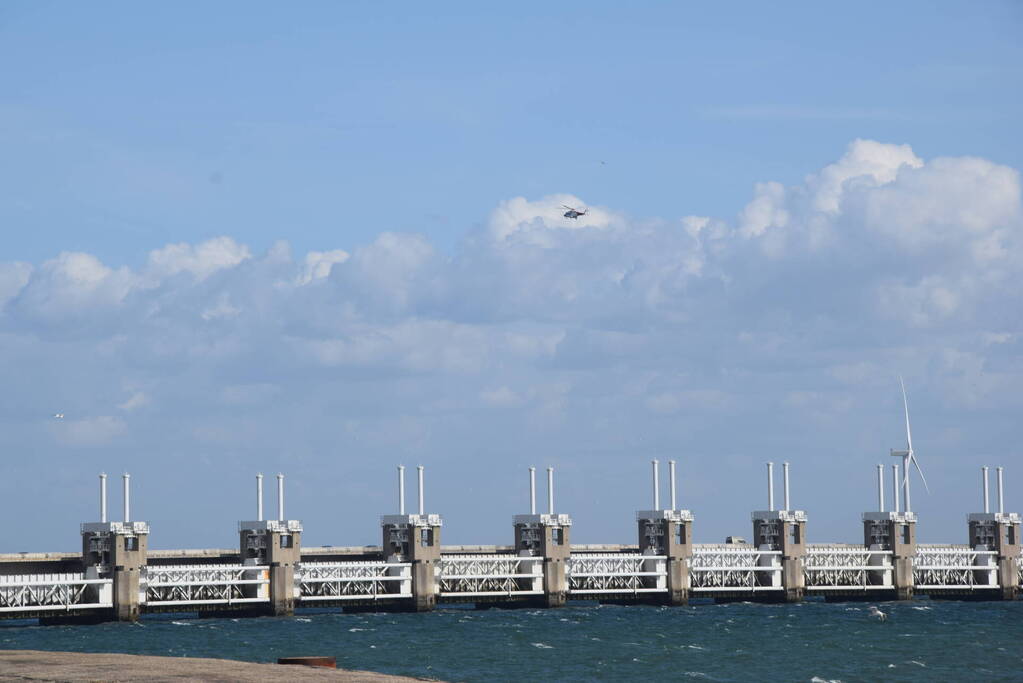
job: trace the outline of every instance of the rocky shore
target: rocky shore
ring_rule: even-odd
[[[254,663],[217,659],[166,657],[122,654],[105,654],[24,650],[0,650],[0,681],[172,681],[179,683],[186,681],[318,681],[330,681],[352,683],[395,683],[423,680],[361,671],[352,671],[301,666]]]

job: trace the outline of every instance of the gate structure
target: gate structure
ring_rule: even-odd
[[[212,565],[144,566],[140,582],[143,594],[142,601],[147,612],[168,611],[180,611],[184,608],[194,608],[200,611],[207,609],[221,610],[269,603],[269,568],[265,566],[216,564]]]
[[[508,554],[491,555],[443,555],[438,563],[437,576],[439,595],[442,601],[449,602],[459,601],[486,602],[500,598],[502,602],[518,597],[527,598],[543,595],[543,558],[527,557]]]
[[[84,572],[70,573],[26,574],[0,576],[0,613],[26,618],[33,616],[50,616],[56,614],[101,609],[112,609],[112,578],[88,578]]]
[[[996,560],[997,552],[992,550],[978,550],[965,545],[927,545],[919,544],[917,548],[917,553],[914,565],[914,581],[916,591],[935,597],[950,596],[961,596],[965,594],[998,590],[998,568]]]
[[[412,594],[411,562],[361,561],[345,562],[301,562],[295,579],[298,585],[299,603],[303,606],[352,605],[368,605],[399,601],[411,601]]]
[[[645,555],[637,553],[605,554],[597,553],[572,553],[566,563],[569,596],[595,600],[602,596],[613,597],[667,592],[667,557],[662,555]]]
[[[750,545],[730,544],[696,544],[689,565],[690,584],[689,591],[695,595],[713,593],[715,597],[748,597],[751,593],[774,592],[783,595],[781,552],[776,550],[759,550]]]
[[[804,579],[807,592],[832,596],[841,596],[872,591],[893,591],[892,564],[892,551],[869,549],[863,546],[838,544],[815,544],[808,546],[804,562]]]

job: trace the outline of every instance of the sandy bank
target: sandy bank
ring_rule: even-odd
[[[394,683],[414,681],[418,679],[367,672],[323,669],[300,666],[250,663],[219,659],[185,658],[116,654],[101,654],[23,650],[0,650],[0,680],[7,681],[176,681],[336,681],[355,683]]]

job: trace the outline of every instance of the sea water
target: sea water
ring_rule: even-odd
[[[561,609],[488,609],[446,607],[420,614],[310,612],[287,618],[211,619],[177,615],[147,617],[138,623],[48,627],[14,623],[0,624],[0,648],[104,652],[219,658],[267,662],[282,656],[317,655],[335,656],[339,667],[456,681],[532,680],[585,681],[680,680],[737,681],[1023,681],[1023,602],[955,602],[919,600],[910,602],[877,604],[887,615],[885,622],[869,616],[868,604],[809,602],[788,605],[706,604],[672,608],[601,606],[581,602]]]

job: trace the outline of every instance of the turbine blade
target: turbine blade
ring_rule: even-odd
[[[912,446],[910,424],[908,409],[908,402],[905,388],[903,380],[901,376],[899,377],[904,401],[904,408],[906,424],[907,438],[908,450],[912,453]]]
[[[927,492],[929,495],[929,488],[927,484],[926,479],[924,475],[921,467],[914,454],[911,451],[910,458],[915,465],[924,485]]]

